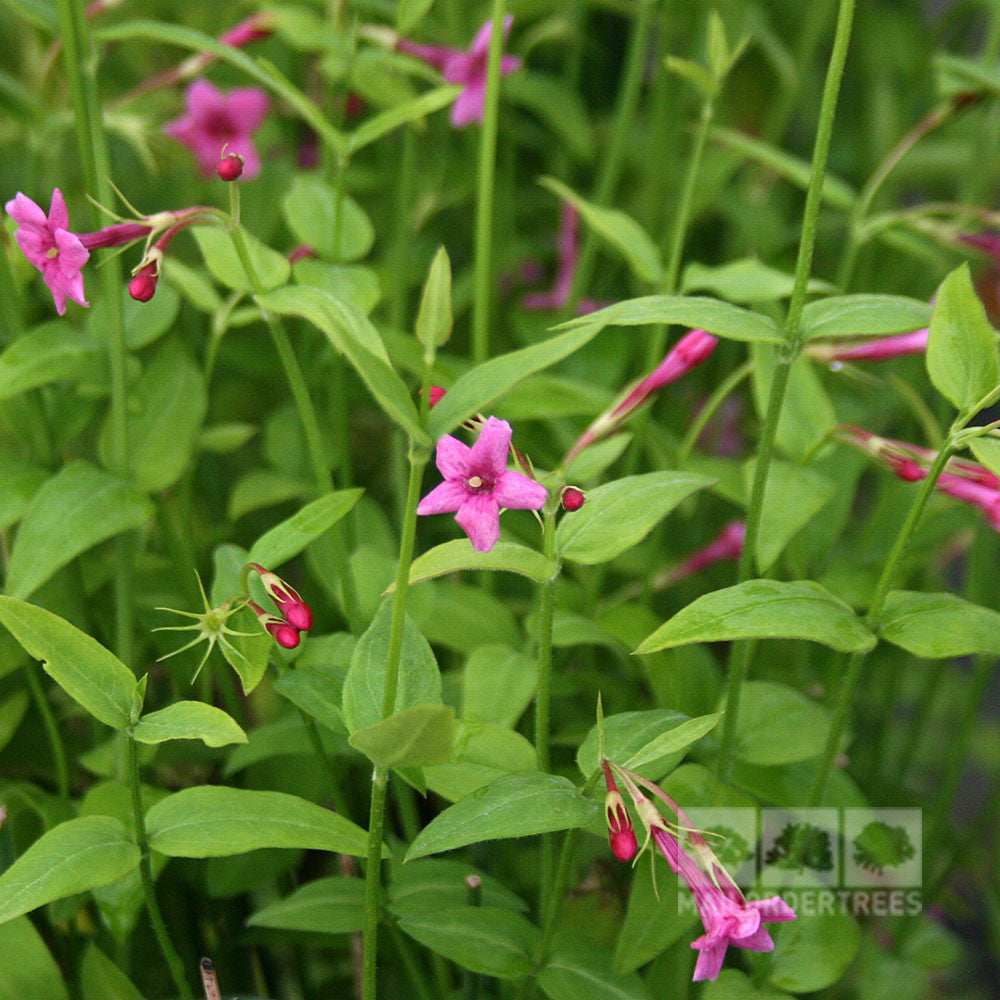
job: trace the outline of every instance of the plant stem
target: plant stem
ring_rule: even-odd
[[[137,743],[129,732],[127,741],[128,749],[129,774],[136,840],[141,854],[140,863],[140,875],[146,904],[154,932],[176,988],[183,1000],[193,1000],[193,995],[185,978],[183,964],[170,939],[156,899],[151,863],[149,844],[145,826],[144,810],[142,802]]]
[[[413,128],[405,127],[403,138],[403,149],[399,169],[396,209],[396,230],[391,254],[392,268],[394,274],[390,307],[390,321],[393,328],[399,330],[405,328],[412,229],[412,209],[417,147],[417,138]]]
[[[535,702],[535,742],[538,768],[543,774],[550,771],[552,643],[556,583],[558,578],[558,570],[553,578],[542,583],[540,593],[538,623],[538,678]],[[554,862],[554,842],[552,834],[543,834],[541,842],[542,850],[540,897],[543,902],[548,899],[551,888]],[[558,493],[554,491],[543,513],[544,524],[543,550],[546,557],[555,561],[555,508],[558,503]]]
[[[472,344],[472,360],[479,365],[489,357],[489,331],[492,294],[492,263],[493,209],[502,49],[504,45],[504,22],[506,11],[506,0],[493,0],[491,20],[493,25],[488,56],[484,114],[479,149],[476,210]]]
[[[935,458],[912,504],[881,573],[865,621],[869,627],[876,628],[900,563],[940,475],[955,450],[950,437]],[[846,727],[848,717],[867,652],[855,652],[850,658],[841,686],[830,730],[808,803],[810,807],[818,805],[824,795]]]
[[[61,734],[39,676],[39,665],[32,660],[26,664],[25,669],[29,688],[42,719],[56,771],[59,796],[65,801],[69,801],[69,777],[66,753]]]
[[[683,466],[708,423],[728,396],[752,373],[753,363],[748,361],[733,370],[715,389],[693,420],[677,451],[676,462],[678,466]]]
[[[606,205],[614,193],[621,175],[627,143],[640,97],[644,70],[656,0],[640,0],[631,31],[623,76],[615,113],[614,131],[606,149],[595,186],[593,202],[600,206]],[[584,240],[577,269],[572,284],[565,311],[567,315],[574,315],[578,303],[591,282],[597,251],[597,242],[593,231],[588,228]]]
[[[262,308],[261,312],[269,331],[293,397],[306,440],[307,449],[320,495],[334,490],[333,479],[324,451],[320,427],[305,379],[281,319]],[[334,543],[331,547],[337,576],[341,583],[346,618],[352,633],[360,634],[363,626],[354,578],[349,566],[343,534],[338,524],[331,529]],[[239,225],[239,189],[237,183],[230,183],[232,218],[229,231],[235,249],[257,297],[266,293],[251,257],[243,231]]]
[[[409,455],[410,469],[402,529],[391,622],[382,705],[382,718],[387,718],[394,710],[398,688],[399,668],[403,640],[410,568],[415,543],[416,513],[422,477],[429,455],[428,451],[411,442]],[[376,1000],[377,980],[377,943],[379,916],[380,868],[388,776],[388,770],[383,767],[374,767],[369,822],[369,833],[366,870],[363,979],[363,1000]]]
[[[390,922],[388,926],[391,937],[417,996],[424,1000],[436,1000],[426,981],[427,977],[424,972],[419,966],[410,943],[405,936],[394,923]]]
[[[841,79],[849,42],[855,0],[840,0],[836,31],[824,88],[805,206],[792,296],[783,330],[784,344],[778,356],[765,417],[746,519],[746,535],[738,569],[738,582],[744,582],[753,576],[756,549],[768,476],[779,422],[792,364],[802,349],[801,321],[812,263],[825,171]],[[734,643],[730,659],[730,672],[722,739],[718,765],[720,777],[727,779],[732,767],[741,690],[748,671],[752,648],[746,641]]]
[[[72,100],[76,133],[83,163],[86,185],[98,202],[105,206],[112,205],[111,168],[97,83],[98,58],[88,31],[84,0],[58,0],[57,10],[68,82]],[[126,351],[121,297],[122,283],[120,262],[115,254],[105,251],[100,262],[102,305],[106,309],[110,381],[110,445],[111,471],[127,480],[129,473],[126,395]],[[115,564],[114,584],[116,633],[115,652],[123,662],[131,662],[133,635],[133,552],[129,535],[117,535],[114,542]]]

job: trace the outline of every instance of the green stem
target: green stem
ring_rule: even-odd
[[[341,778],[341,773],[327,753],[322,742],[322,737],[315,719],[300,708],[299,713],[304,725],[315,756],[320,762],[330,778],[330,795],[335,811],[344,816],[348,816],[348,807],[340,786]]]
[[[836,32],[824,87],[804,214],[792,296],[783,330],[784,345],[779,354],[773,377],[746,519],[746,535],[738,570],[738,581],[744,582],[752,577],[765,493],[777,430],[792,365],[802,346],[801,321],[812,263],[825,171],[841,79],[849,42],[855,0],[840,0]],[[727,778],[732,767],[741,690],[748,671],[751,648],[746,641],[734,643],[730,660],[730,673],[718,768],[721,778]]]
[[[734,370],[718,385],[692,422],[678,449],[676,462],[679,467],[683,466],[708,423],[728,396],[753,372],[753,362],[746,362]]]
[[[612,197],[620,179],[626,150],[641,92],[656,0],[640,0],[631,31],[623,77],[615,113],[614,131],[605,152],[596,183],[592,201],[601,206],[606,205]],[[598,245],[594,232],[588,228],[584,240],[577,269],[572,284],[565,311],[569,315],[574,315],[579,301],[591,283]]]
[[[390,922],[388,926],[391,937],[417,996],[424,1000],[435,1000],[435,996],[427,983],[427,976],[418,964],[410,942],[394,923]]]
[[[84,0],[58,0],[57,9],[66,70],[73,106],[75,127],[88,188],[99,203],[105,206],[112,205],[111,168],[97,83],[98,60],[88,30]],[[126,392],[126,350],[121,296],[122,280],[119,258],[105,250],[98,269],[101,278],[102,304],[106,310],[111,395],[110,412],[110,451],[112,471],[125,479],[129,474]],[[114,542],[115,564],[114,584],[116,635],[115,652],[123,662],[131,662],[133,635],[133,549],[129,535],[118,535]]]
[[[492,294],[492,254],[494,186],[499,112],[499,92],[501,76],[501,59],[504,42],[503,26],[506,12],[506,0],[493,0],[491,18],[493,26],[489,48],[483,122],[479,148],[476,212],[472,345],[473,363],[480,364],[489,357],[489,331]]]
[[[176,988],[183,1000],[193,1000],[193,994],[185,978],[183,964],[170,939],[156,899],[151,863],[150,849],[145,825],[144,810],[142,801],[138,757],[138,747],[130,732],[127,739],[128,749],[129,774],[136,840],[141,854],[140,863],[140,875],[146,904],[154,932]]]
[[[69,774],[64,743],[49,702],[39,676],[38,664],[31,660],[25,667],[28,684],[32,697],[41,716],[56,769],[57,783],[60,798],[69,801]]]
[[[543,774],[550,771],[551,710],[552,656],[552,640],[556,590],[558,573],[541,585],[538,620],[538,678],[535,702],[535,742],[538,768]],[[554,842],[552,834],[542,834],[542,852],[540,897],[543,902],[549,898],[552,881],[554,858]],[[558,503],[558,492],[553,490],[553,498],[549,501],[543,514],[544,521],[543,550],[546,557],[555,561],[555,507]]]
[[[865,621],[870,628],[877,628],[889,592],[914,531],[933,492],[936,482],[954,451],[951,437],[939,451],[926,476],[921,482],[920,489],[912,504],[878,580]],[[855,652],[850,658],[841,686],[830,730],[808,803],[811,807],[819,804],[825,792],[846,728],[850,710],[867,652]]]
[[[305,379],[281,319],[262,308],[261,312],[269,331],[292,395],[306,439],[307,449],[319,492],[322,494],[334,490],[333,480],[325,454],[318,420]],[[349,566],[342,532],[338,524],[331,529],[334,542],[332,546],[336,575],[341,582],[345,613],[352,632],[360,635],[363,625],[354,578]],[[239,187],[233,182],[230,186],[232,205],[232,220],[229,231],[234,247],[257,297],[266,293],[250,255],[244,232],[239,225]]]
[[[408,127],[404,130],[402,155],[399,170],[396,207],[396,229],[391,257],[393,274],[392,298],[390,305],[390,320],[393,328],[398,330],[405,329],[409,268],[412,231],[411,218],[417,147],[417,138],[414,130]]]
[[[403,522],[387,656],[385,682],[382,704],[382,717],[387,718],[394,710],[398,688],[399,670],[404,630],[410,567],[413,555],[416,527],[416,511],[423,472],[430,452],[410,443],[410,471]],[[366,873],[363,974],[362,991],[364,1000],[376,1000],[377,980],[377,944],[379,917],[380,869],[388,775],[387,768],[377,766],[374,770],[371,799]]]

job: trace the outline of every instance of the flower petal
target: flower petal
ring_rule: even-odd
[[[50,206],[48,221],[48,225],[51,230],[62,229],[68,229],[69,223],[69,219],[68,210],[63,196],[59,188],[55,188],[52,195]]]
[[[753,951],[762,952],[774,951],[774,943],[767,929],[761,926],[754,933],[743,937],[732,936],[731,943],[738,947]]]
[[[498,482],[506,471],[512,431],[509,423],[492,416],[488,419],[469,453],[466,474],[479,476],[488,481]]]
[[[463,128],[475,121],[482,122],[484,113],[485,89],[485,79],[478,77],[471,80],[453,104],[450,119],[452,126],[456,128]]]
[[[496,501],[489,492],[468,496],[459,509],[455,519],[469,537],[473,548],[477,551],[486,552],[490,551],[499,538],[499,509]]]
[[[442,75],[447,82],[467,84],[474,78],[474,63],[470,56],[463,52],[456,52],[448,57],[442,67]]]
[[[435,460],[438,469],[446,479],[463,479],[469,474],[468,466],[471,449],[465,444],[451,435],[444,435],[437,443]]]
[[[61,271],[68,276],[70,272],[78,273],[91,257],[89,251],[85,248],[76,235],[61,228],[54,233],[55,244],[59,251],[57,259]]]
[[[493,491],[494,498],[501,507],[512,509],[525,509],[538,510],[542,508],[548,498],[548,490],[541,484],[527,476],[513,471],[505,471],[496,482]]]
[[[760,912],[762,921],[769,922],[782,922],[796,919],[796,913],[779,895],[767,899],[756,901],[751,901],[748,905],[754,908]]]
[[[46,255],[46,251],[51,248],[51,237],[47,234],[43,235],[30,229],[22,228],[14,232],[14,237],[20,249],[29,262],[42,272],[49,260]]]
[[[226,112],[232,121],[234,130],[249,134],[254,132],[259,128],[267,114],[270,107],[270,98],[262,89],[252,88],[236,88],[225,97]]]
[[[187,109],[194,118],[203,120],[210,115],[224,113],[225,105],[225,98],[221,91],[205,78],[199,78],[188,87],[185,97]]]
[[[6,203],[5,210],[10,217],[22,228],[40,233],[46,233],[48,229],[48,220],[43,210],[34,201],[18,191],[15,198]]]
[[[420,515],[430,515],[457,511],[470,495],[460,482],[446,480],[421,499],[416,511]]]
[[[692,943],[692,947],[697,948],[699,953],[692,981],[715,980],[718,976],[722,966],[727,947],[727,941],[709,944],[703,936]]]

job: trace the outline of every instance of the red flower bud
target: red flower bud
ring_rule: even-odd
[[[250,600],[249,605],[256,614],[261,625],[282,648],[291,649],[297,647],[300,641],[300,631],[282,618],[269,614],[262,608],[254,602]]]
[[[262,583],[269,596],[274,600],[279,612],[290,625],[301,631],[307,631],[311,628],[313,620],[311,609],[301,598],[297,591],[275,574],[256,563],[252,563],[251,567],[259,574]]]
[[[606,819],[609,830],[609,842],[612,852],[619,861],[626,862],[631,860],[639,850],[632,822],[607,761],[602,761],[608,791],[605,800],[605,809]]]
[[[561,496],[561,502],[564,509],[569,512],[573,512],[579,510],[587,500],[587,498],[584,492],[575,487],[568,486],[563,489]]]
[[[129,294],[134,300],[145,303],[152,299],[156,291],[159,275],[157,262],[153,261],[139,269],[128,285]]]
[[[237,180],[243,174],[244,162],[243,158],[235,154],[231,153],[219,159],[216,170],[218,175],[223,181],[230,182]]]

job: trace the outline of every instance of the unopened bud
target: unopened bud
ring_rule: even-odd
[[[158,262],[154,261],[140,268],[128,284],[129,295],[136,301],[145,303],[152,299],[156,292],[159,275]]]
[[[602,761],[608,791],[605,800],[605,812],[609,833],[609,842],[612,852],[619,861],[626,862],[632,860],[638,848],[633,826],[623,799],[618,789],[607,761]]]
[[[255,563],[250,563],[251,567],[257,572],[265,589],[277,606],[279,612],[288,623],[298,630],[307,631],[311,628],[313,620],[311,609],[302,599],[297,591],[274,573]]]
[[[583,506],[587,499],[586,494],[576,487],[568,486],[563,489],[561,496],[561,502],[564,509],[568,512],[573,512],[578,510]]]
[[[256,614],[261,625],[282,648],[291,649],[297,647],[300,641],[300,634],[299,630],[282,618],[269,614],[262,608],[251,600],[248,604]]]
[[[243,174],[244,164],[244,159],[236,154],[231,153],[222,157],[219,161],[216,168],[217,174],[223,181],[230,182],[237,180]]]

